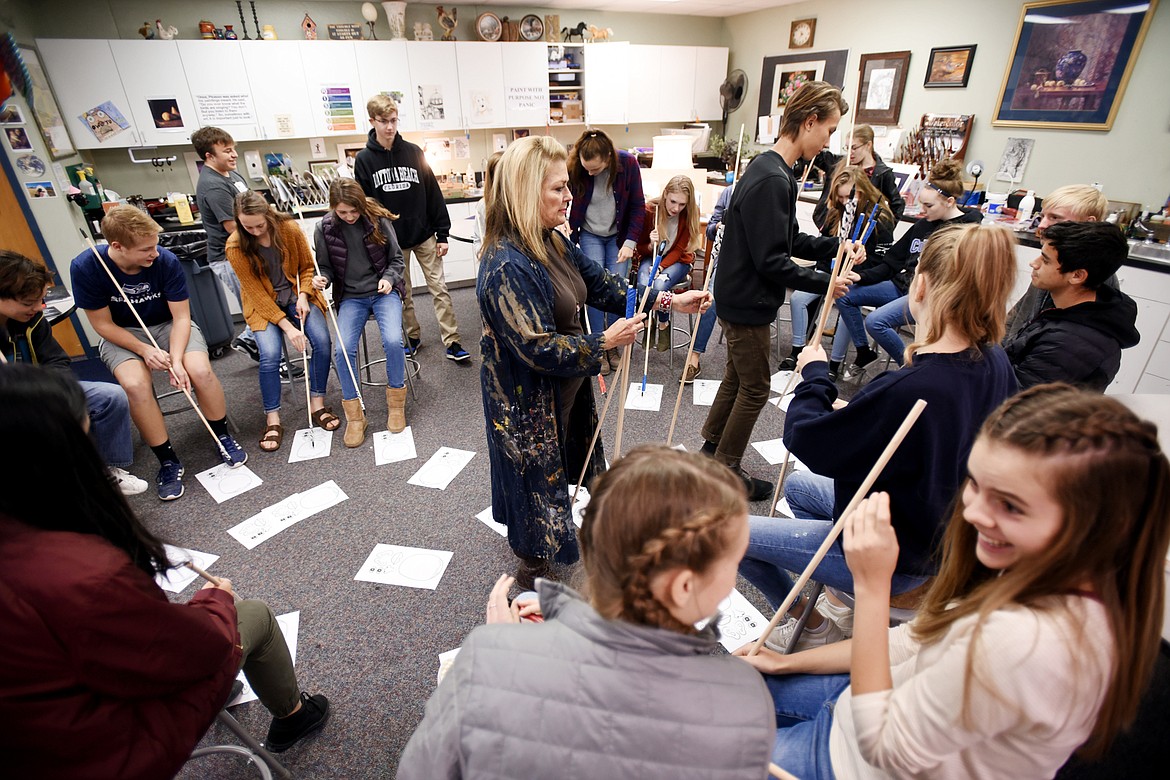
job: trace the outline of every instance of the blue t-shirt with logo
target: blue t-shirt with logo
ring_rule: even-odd
[[[74,298],[78,307],[87,310],[99,310],[109,306],[113,322],[120,327],[140,327],[123,298],[124,293],[148,327],[168,322],[172,319],[168,303],[188,300],[189,296],[183,271],[178,258],[168,249],[158,247],[159,255],[151,266],[133,275],[124,273],[109,257],[109,245],[98,246],[103,263],[111,270],[122,289],[115,292],[112,280],[98,265],[93,253],[87,249],[71,261],[71,273]]]

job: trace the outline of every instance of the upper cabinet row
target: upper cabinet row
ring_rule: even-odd
[[[399,104],[400,132],[543,126],[549,121],[548,49],[545,43],[265,41],[42,39],[36,41],[76,148],[126,147],[185,144],[194,130],[205,125],[223,126],[238,141],[299,137],[364,134],[369,128],[364,103],[379,92],[393,96]],[[728,49],[719,47],[651,46],[608,43],[587,46],[583,64],[586,82],[593,87],[586,101],[586,120],[595,125],[719,118],[718,88],[726,73]]]

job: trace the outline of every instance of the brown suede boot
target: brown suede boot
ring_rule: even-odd
[[[387,429],[392,433],[400,433],[406,428],[405,407],[407,390],[405,386],[400,388],[386,387],[386,397],[388,410]]]
[[[356,398],[351,400],[341,400],[346,420],[346,426],[343,440],[346,447],[353,448],[361,446],[365,439],[367,423],[361,404],[361,400]]]
[[[617,372],[621,362],[622,350],[614,348],[606,351],[606,355],[612,372]]]

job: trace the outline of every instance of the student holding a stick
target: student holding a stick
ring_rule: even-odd
[[[773,484],[746,474],[740,464],[755,424],[769,396],[771,368],[769,362],[772,324],[789,288],[839,297],[855,275],[837,281],[830,292],[829,278],[793,263],[794,255],[813,261],[836,256],[860,263],[865,258],[863,247],[846,246],[836,238],[808,236],[799,232],[796,215],[797,182],[791,171],[798,158],[811,158],[822,149],[848,107],[839,90],[826,82],[816,81],[803,84],[786,106],[779,139],[773,147],[752,160],[736,187],[724,215],[724,235],[713,294],[719,302],[719,317],[727,343],[727,362],[724,377],[702,430],[703,450],[740,475],[751,501],[761,501],[773,493]]]
[[[949,505],[962,480],[965,458],[985,417],[1017,389],[1014,372],[998,342],[1002,339],[1008,298],[1016,277],[1015,240],[1009,229],[997,226],[947,227],[934,234],[922,255],[910,292],[910,303],[918,324],[908,367],[881,375],[862,388],[845,408],[834,410],[838,390],[828,376],[824,349],[812,344],[803,351],[797,366],[803,377],[786,415],[784,443],[811,471],[796,471],[785,480],[783,493],[796,518],[752,517],[752,541],[740,570],[777,607],[793,585],[788,572],[802,570],[823,541],[891,433],[919,398],[929,403],[922,417],[875,483],[875,489],[889,493],[902,549],[892,584],[894,594],[913,590],[935,573],[935,543]],[[798,645],[800,649],[839,640],[851,629],[849,612],[823,597],[810,617]],[[839,544],[818,565],[814,580],[853,593],[852,580]],[[767,645],[783,651],[797,622],[792,619],[772,632]]]
[[[847,204],[856,198],[854,222],[874,213],[873,209],[877,205],[876,226],[865,245],[866,256],[872,264],[885,253],[893,242],[894,218],[882,193],[875,188],[863,169],[855,166],[840,168],[828,183],[834,195],[822,227],[823,236],[838,236]],[[792,350],[779,366],[781,370],[792,370],[809,334],[809,309],[823,299],[823,295],[795,290],[790,297],[792,321]],[[836,333],[844,335],[834,337],[834,345],[840,337],[844,346],[849,335],[843,322],[839,320]],[[827,275],[831,270],[827,259],[818,262],[817,270]]]
[[[367,198],[361,187],[352,179],[339,178],[329,188],[330,209],[317,226],[314,239],[320,275],[313,278],[313,286],[319,291],[335,283],[333,297],[338,309],[335,324],[338,330],[335,362],[342,388],[342,403],[347,423],[344,438],[345,447],[359,447],[365,440],[367,425],[356,379],[358,341],[372,312],[381,335],[386,367],[387,429],[394,434],[406,428],[406,358],[403,348],[404,259],[391,222],[396,218],[372,198]]]
[[[227,240],[226,255],[240,281],[245,319],[253,333],[260,353],[259,378],[266,419],[266,429],[258,445],[263,451],[272,452],[281,446],[284,433],[280,418],[281,384],[279,373],[285,336],[302,354],[312,345],[307,381],[310,387],[310,413],[314,424],[330,432],[340,427],[340,418],[324,405],[330,367],[330,339],[324,311],[326,305],[323,295],[312,286],[314,267],[308,244],[301,229],[290,216],[277,211],[256,192],[249,191],[235,197],[234,220],[238,228]]]
[[[635,259],[639,261],[638,284],[643,287],[650,286],[657,292],[669,291],[682,282],[691,272],[696,256],[702,257],[704,251],[699,209],[695,196],[693,183],[688,176],[676,176],[668,181],[660,196],[647,202],[643,227],[635,252]],[[657,315],[657,327],[653,344],[658,351],[669,351],[671,344],[669,313],[659,311]],[[656,248],[662,239],[667,241],[667,250],[663,255],[656,278],[649,279]]]
[[[899,777],[1053,777],[1074,751],[1087,758],[1099,757],[1136,714],[1159,651],[1165,587],[1163,568],[1170,536],[1170,469],[1153,424],[1141,420],[1116,400],[1060,385],[1039,385],[1008,400],[986,420],[965,464],[968,473],[942,536],[940,568],[913,622],[889,629],[889,599],[902,548],[898,513],[887,493],[872,494],[844,523],[844,551],[856,588],[856,617],[853,640],[786,656],[766,650],[745,660],[766,674],[780,717],[772,761],[805,780],[839,777],[872,780]]]
[[[571,564],[579,559],[577,537],[570,510],[569,481],[583,472],[586,486],[605,468],[602,448],[588,446],[598,423],[589,376],[599,374],[605,351],[630,345],[643,327],[644,311],[626,319],[627,281],[592,261],[556,229],[564,222],[570,196],[565,148],[549,136],[532,136],[513,142],[498,163],[486,207],[486,230],[477,281],[477,296],[483,321],[481,377],[491,475],[493,517],[508,526],[508,542],[519,559],[518,582],[530,589],[535,576],[548,576],[550,563]],[[696,290],[673,296],[638,290],[647,308],[701,313],[709,296]],[[582,306],[587,303],[620,316],[612,326],[586,334],[582,321]],[[624,397],[624,382],[611,392]]]
[[[111,480],[85,429],[88,420],[83,392],[68,375],[28,366],[0,369],[0,441],[21,443],[0,448],[0,468],[15,489],[0,491],[0,631],[6,644],[4,664],[0,664],[0,719],[4,724],[5,772],[14,777],[140,779],[170,777],[177,773],[225,703],[241,666],[261,702],[274,716],[266,738],[267,750],[281,752],[324,725],[330,710],[325,696],[302,693],[281,631],[269,606],[253,599],[235,602],[229,579],[206,585],[186,603],[171,603],[153,578],[174,568],[158,538],[137,518]],[[45,511],[45,497],[52,497],[53,511]]]
[[[508,604],[511,577],[500,577],[485,610],[488,624],[473,630],[430,702],[399,763],[399,780],[584,777],[654,780],[763,779],[775,733],[772,705],[761,677],[736,659],[717,654],[717,606],[735,588],[736,564],[747,543],[747,507],[739,480],[725,468],[700,455],[658,445],[635,447],[596,480],[581,528],[581,551],[589,594],[587,598],[562,585],[541,579],[538,604]],[[544,615],[541,624],[520,622],[535,611]]]
[[[874,132],[871,126],[863,124],[854,126],[849,137],[850,147],[847,161],[845,155],[838,155],[826,149],[817,154],[808,165],[821,169],[828,185],[842,164],[861,168],[870,182],[886,199],[895,221],[900,220],[905,210],[905,202],[899,190],[895,173],[874,150]],[[832,191],[831,186],[825,186],[813,214],[813,222],[823,230],[831,211]],[[799,176],[805,173],[804,164],[795,167],[795,174]]]
[[[84,251],[71,261],[71,275],[75,299],[100,337],[99,356],[127,393],[132,418],[146,444],[153,450],[161,465],[156,480],[160,500],[174,500],[182,496],[184,467],[171,443],[161,410],[154,394],[152,371],[168,371],[173,386],[199,397],[197,410],[214,435],[219,456],[232,468],[243,464],[248,456],[228,432],[224,391],[212,369],[203,335],[192,319],[184,274],[176,255],[156,244],[161,227],[144,212],[131,206],[117,205],[101,221],[101,230],[109,245]]]

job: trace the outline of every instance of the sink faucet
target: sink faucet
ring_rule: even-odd
[[[1131,222],[1129,229],[1129,233],[1131,237],[1139,238],[1143,238],[1145,243],[1154,243],[1154,229],[1143,223],[1140,215]]]

